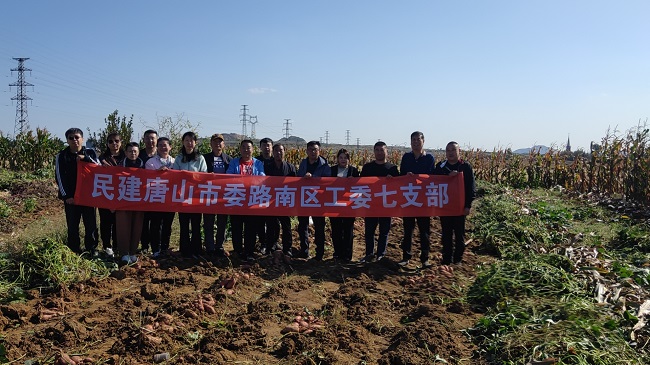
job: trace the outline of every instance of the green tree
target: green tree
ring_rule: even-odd
[[[133,135],[133,114],[128,118],[125,116],[119,117],[117,109],[106,117],[105,120],[106,128],[100,129],[98,133],[91,133],[88,127],[88,136],[87,140],[91,142],[100,152],[107,150],[106,138],[111,133],[119,133],[124,145],[129,142],[130,142]]]

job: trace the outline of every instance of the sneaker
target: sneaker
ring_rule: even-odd
[[[161,252],[159,251],[155,252],[152,255],[153,258],[159,258],[161,256]]]
[[[380,255],[376,257],[376,261],[380,261],[384,259],[385,257],[384,255]]]
[[[112,248],[109,247],[104,249],[104,252],[107,256],[112,257],[114,256],[114,250],[113,252]]]
[[[131,262],[132,263],[137,263],[138,261],[138,257],[135,255],[131,255],[130,257],[129,255]]]
[[[125,255],[121,258],[121,262],[126,263],[124,264],[128,265],[132,263],[131,260],[131,256],[127,255]]]
[[[421,263],[422,264],[422,268],[430,268],[432,265],[429,260],[426,260]]]
[[[246,258],[246,262],[247,261],[250,263],[252,263],[256,261],[254,256],[247,256]]]
[[[398,265],[402,267],[405,267],[409,265],[409,260],[403,260],[399,262]]]
[[[265,256],[266,255],[268,251],[266,247],[261,247],[259,251],[262,256]]]
[[[358,262],[363,263],[370,263],[374,261],[375,259],[375,258],[374,254],[370,254],[368,255],[367,255]]]

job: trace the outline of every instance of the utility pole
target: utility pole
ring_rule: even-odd
[[[34,86],[34,85],[25,81],[25,77],[24,75],[25,71],[32,71],[32,70],[24,67],[24,62],[30,58],[12,58],[18,61],[18,67],[11,69],[12,73],[17,70],[18,74],[18,81],[14,83],[9,84],[9,86],[16,86],[16,96],[12,97],[11,100],[16,100],[16,114],[14,132],[14,136],[22,133],[29,129],[27,106],[27,101],[33,99],[26,95],[26,86]]]
[[[350,130],[346,130],[346,145],[348,145],[349,147],[350,143]]]
[[[255,125],[258,123],[257,116],[251,116],[249,121],[251,125],[251,138],[254,140],[256,137]],[[255,120],[253,123],[253,119]]]
[[[319,136],[319,141],[322,145],[323,139],[322,135],[320,138]]]
[[[289,121],[292,119],[283,119],[285,120],[284,125],[284,137],[288,139],[290,135],[290,125]]]
[[[242,105],[243,108],[240,110],[244,111],[239,115],[243,118],[241,119],[242,125],[242,133],[243,139],[246,139],[247,133],[247,121],[248,123],[247,108],[246,110],[247,105]]]
[[[325,134],[325,145],[327,146],[329,143],[329,131],[326,131]]]

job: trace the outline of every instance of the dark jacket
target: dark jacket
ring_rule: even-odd
[[[450,164],[446,159],[437,164],[435,169],[434,174],[439,175],[449,175],[450,172],[454,171],[463,172],[465,193],[465,208],[471,208],[471,205],[476,195],[476,191],[475,180],[472,167],[467,161],[460,160],[455,164]]]
[[[64,150],[60,151],[56,158],[55,165],[55,177],[58,187],[58,195],[59,199],[65,200],[69,198],[73,198],[76,190],[77,174],[77,155],[84,155],[83,162],[99,164],[99,161],[95,150],[82,147],[80,153],[75,153],[71,152],[68,146]]]
[[[345,177],[358,177],[360,176],[359,171],[356,167],[349,165],[348,168],[347,176]],[[338,169],[338,165],[334,165],[330,167],[331,171],[331,177],[337,177]]]
[[[293,177],[297,176],[296,169],[294,165],[285,161],[284,160],[281,167],[277,167],[274,161],[265,165],[265,174],[268,176],[293,176]]]
[[[105,160],[109,165],[114,166],[120,166],[122,162],[126,157],[125,156],[125,152],[121,149],[119,153],[117,156],[114,156],[108,151],[104,153],[99,156],[99,161],[101,165]]]
[[[312,175],[314,177],[331,177],[331,171],[330,167],[325,159],[321,156],[319,156],[318,165],[315,171]],[[304,158],[301,162],[297,172],[297,176],[304,177],[307,172],[308,158]]]
[[[430,153],[422,154],[416,160],[414,153],[411,151],[404,154],[401,161],[399,170],[401,175],[405,175],[410,172],[414,174],[433,174],[436,165],[434,155]]]
[[[383,164],[377,164],[376,161],[371,161],[371,162],[364,164],[360,176],[363,177],[375,176],[380,177],[385,177],[389,175],[394,177],[399,176],[399,172],[397,166],[391,163],[387,162]]]
[[[210,153],[203,154],[207,167],[207,172],[211,173],[215,172],[213,171],[214,165],[214,155],[211,151]],[[224,152],[222,152],[221,156],[223,160],[225,169],[225,171],[227,171],[230,163],[232,161],[232,157],[227,154]]]
[[[141,168],[145,169],[145,164],[142,159],[138,157],[136,160],[131,160],[127,158],[123,159],[120,165],[121,166],[126,167]]]

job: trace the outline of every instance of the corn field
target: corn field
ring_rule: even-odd
[[[559,186],[570,191],[582,193],[592,193],[607,196],[622,196],[629,200],[646,203],[650,202],[650,156],[647,148],[650,141],[649,132],[645,125],[640,125],[621,136],[608,132],[599,145],[593,145],[590,153],[574,154],[556,149],[552,149],[545,154],[533,149],[528,155],[513,154],[510,150],[496,150],[489,152],[475,149],[462,152],[463,158],[473,165],[476,178],[493,183],[502,184],[518,188],[553,188]],[[0,134],[0,168],[16,171],[27,171],[39,173],[52,168],[53,160],[56,153],[65,147],[63,141],[54,137],[44,128],[18,135],[13,139]],[[351,164],[358,167],[373,160],[374,156],[371,147],[358,150],[350,147]],[[306,147],[296,147],[286,146],[286,160],[297,166],[306,156]],[[330,164],[336,164],[337,148],[323,147],[320,154],[327,159]],[[402,151],[396,148],[389,148],[388,161],[398,165],[401,159]],[[238,146],[227,146],[225,152],[232,156],[239,156]],[[201,153],[209,152],[209,143],[200,143]],[[435,152],[437,162],[444,158],[444,152]],[[255,157],[260,153],[256,146]]]
[[[4,135],[0,131],[0,168],[15,171],[28,171],[41,174],[45,173],[48,168],[53,170],[54,158],[59,151],[64,148],[64,142],[60,139],[52,136],[50,132],[45,129],[37,128],[35,132],[31,130],[25,133],[19,134],[12,139]]]

